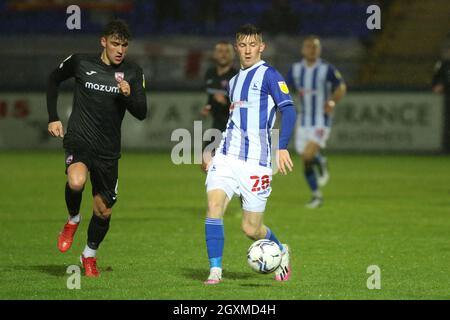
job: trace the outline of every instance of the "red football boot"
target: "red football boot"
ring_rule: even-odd
[[[82,254],[80,258],[83,267],[85,271],[85,276],[90,277],[99,277],[100,274],[99,273],[97,269],[96,260],[96,258],[94,257],[89,257],[85,258]]]
[[[57,246],[60,251],[64,253],[65,252],[70,249],[71,246],[73,241],[74,235],[78,227],[78,224],[74,224],[66,223],[63,230],[59,233]]]

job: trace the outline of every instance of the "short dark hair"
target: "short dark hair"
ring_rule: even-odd
[[[119,39],[124,40],[130,40],[132,36],[130,29],[128,25],[124,20],[120,19],[115,19],[107,23],[103,30],[103,36],[116,35]]]
[[[247,36],[254,35],[258,36],[262,41],[262,32],[260,28],[252,24],[245,24],[241,26],[236,33],[236,40],[237,40],[243,36]]]
[[[320,42],[320,40],[319,36],[318,36],[314,34],[310,34],[306,36],[303,40],[304,41],[315,40],[319,40]]]

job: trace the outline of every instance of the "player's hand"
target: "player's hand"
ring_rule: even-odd
[[[64,131],[63,126],[61,121],[53,121],[48,124],[48,131],[51,136],[56,137],[64,137]]]
[[[120,93],[127,97],[131,94],[131,91],[130,86],[128,82],[124,80],[121,80],[118,84],[119,89]]]
[[[225,95],[221,93],[215,93],[213,96],[214,100],[223,105],[228,105],[228,103],[227,99]]]
[[[432,88],[432,90],[433,92],[438,94],[442,94],[444,91],[444,86],[442,84],[438,84],[436,85]]]
[[[277,165],[281,173],[285,175],[288,173],[287,168],[291,173],[294,165],[290,157],[289,151],[285,149],[279,149],[281,150],[277,150],[277,155],[276,157]]]
[[[201,165],[201,169],[204,173],[208,173],[209,168],[212,162],[211,159],[208,161],[203,160]]]
[[[205,105],[200,112],[201,115],[205,117],[207,117],[209,114],[211,109],[211,105]]]
[[[325,104],[325,111],[327,114],[331,113],[334,109],[336,105],[335,101],[332,100],[328,100]]]

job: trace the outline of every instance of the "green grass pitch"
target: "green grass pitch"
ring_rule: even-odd
[[[72,248],[62,255],[56,248],[56,237],[66,219],[64,196],[64,160],[62,152],[35,152],[1,153],[0,161],[0,299],[309,299],[450,299],[450,293],[450,158],[442,156],[329,155],[331,180],[324,190],[325,206],[315,211],[303,208],[309,197],[299,157],[294,155],[295,170],[287,176],[275,175],[273,181],[273,191],[268,203],[265,220],[281,241],[291,245],[293,273],[291,282],[276,283],[270,275],[259,275],[250,270],[246,261],[246,251],[251,243],[240,230],[240,208],[238,199],[233,199],[225,218],[224,282],[216,286],[202,285],[209,271],[204,240],[204,221],[206,202],[204,183],[205,176],[196,165],[172,165],[169,154],[141,153],[124,153],[119,166],[119,198],[114,210],[110,230],[98,253],[98,263],[102,276],[97,279],[81,278],[81,290],[70,290],[66,288],[68,266],[79,262],[79,256],[85,245],[87,227],[92,211],[91,186],[87,185],[82,204],[83,219]],[[376,264],[381,270],[381,290],[369,290],[366,285],[369,275],[366,268]]]

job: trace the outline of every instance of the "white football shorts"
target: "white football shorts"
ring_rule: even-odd
[[[272,168],[260,166],[256,161],[252,161],[246,162],[238,159],[231,155],[224,155],[221,153],[216,153],[209,168],[205,184],[208,192],[215,189],[220,189],[224,191],[230,200],[235,196],[241,197],[242,208],[247,211],[260,213],[264,212],[268,198],[271,192]]]
[[[295,143],[296,152],[299,154],[303,154],[303,152],[308,142],[313,142],[317,144],[322,148],[326,148],[326,143],[329,137],[330,133],[330,127],[307,127],[297,126],[296,130]]]

